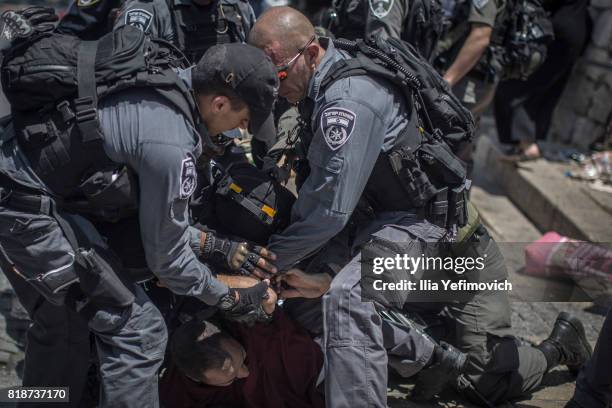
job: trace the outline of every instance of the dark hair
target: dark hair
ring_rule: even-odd
[[[210,369],[221,368],[225,362],[230,356],[221,346],[221,342],[229,338],[226,334],[222,333],[218,327],[209,322],[199,320],[194,318],[176,329],[171,342],[171,353],[175,364],[180,371],[185,375],[195,380],[200,380],[204,371]]]
[[[221,95],[227,97],[233,110],[238,110],[243,109],[247,105],[231,86],[226,83],[219,75],[217,69],[218,62],[214,52],[207,52],[200,60],[196,66],[192,71],[192,87],[196,95]]]

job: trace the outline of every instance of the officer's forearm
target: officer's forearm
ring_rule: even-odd
[[[480,24],[474,24],[470,33],[454,62],[444,75],[444,79],[448,82],[451,87],[457,83],[476,65],[488,46],[490,42],[492,30],[491,26]]]

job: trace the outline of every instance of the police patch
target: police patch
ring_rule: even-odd
[[[478,9],[480,10],[481,9],[488,3],[488,0],[472,0],[473,5]]]
[[[326,144],[333,150],[337,150],[347,142],[353,131],[356,117],[354,113],[346,109],[340,108],[328,108],[321,114],[321,128]]]
[[[194,159],[190,156],[182,160],[181,174],[180,181],[180,199],[187,199],[192,195],[195,190],[197,185],[197,181],[196,168]]]
[[[76,4],[78,8],[79,7],[89,7],[94,5],[100,2],[100,0],[77,0]]]
[[[125,16],[125,24],[134,26],[141,29],[144,33],[148,32],[153,16],[151,12],[141,9],[132,9],[127,12]]]
[[[394,0],[369,0],[370,9],[373,15],[378,18],[384,18],[390,11],[393,6]]]

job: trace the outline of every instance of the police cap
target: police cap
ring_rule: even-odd
[[[214,67],[215,73],[221,80],[231,87],[240,98],[248,105],[250,113],[249,130],[252,134],[256,134],[271,112],[278,93],[279,83],[276,70],[270,58],[261,50],[250,45],[237,43],[215,45],[206,51],[195,70],[200,69],[203,65]]]

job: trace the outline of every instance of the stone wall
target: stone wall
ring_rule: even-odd
[[[554,116],[550,136],[552,140],[579,147],[585,148],[603,137],[604,145],[612,149],[612,0],[591,0],[590,10],[593,21],[593,30],[591,39],[582,57],[575,67],[574,72],[560,101]]]

